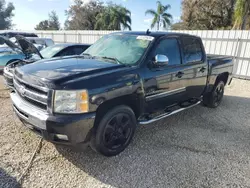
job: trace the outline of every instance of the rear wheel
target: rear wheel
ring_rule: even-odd
[[[91,147],[96,151],[106,156],[113,156],[117,155],[123,151],[129,144],[130,143],[135,131],[137,122],[136,121],[135,115],[131,108],[122,105],[114,108],[106,113],[101,119],[99,122],[99,124],[95,133],[92,137],[91,142]]]
[[[225,85],[223,81],[219,81],[215,87],[214,87],[213,91],[209,93],[204,96],[203,101],[204,105],[209,107],[211,108],[215,108],[219,106],[223,98],[224,93],[224,89]]]

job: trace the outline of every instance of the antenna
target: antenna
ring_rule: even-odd
[[[151,33],[150,32],[148,28],[146,32],[147,35]]]

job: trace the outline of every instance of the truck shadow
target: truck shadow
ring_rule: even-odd
[[[12,177],[5,172],[1,167],[0,170],[0,187],[5,188],[18,188],[22,186],[17,182],[16,178]]]
[[[231,96],[225,96],[223,101],[220,107],[216,109],[210,109],[202,106],[198,106],[180,113],[151,125],[143,126],[138,128],[134,139],[128,148],[124,152],[117,156],[109,158],[101,156],[93,151],[89,148],[82,152],[76,152],[61,146],[57,146],[57,150],[66,158],[76,166],[86,173],[105,184],[117,187],[147,187],[154,186],[157,181],[161,182],[170,182],[172,177],[180,177],[179,182],[183,181],[182,177],[189,177],[189,170],[194,162],[192,155],[198,156],[204,166],[208,165],[205,159],[215,158],[217,160],[223,160],[228,156],[227,153],[232,149],[238,150],[247,160],[250,153],[247,148],[249,148],[250,142],[248,138],[250,133],[250,126],[247,130],[247,120],[249,123],[249,118],[250,112],[249,108],[250,104],[250,98]],[[202,168],[198,168],[195,172],[200,179],[199,174],[203,173]],[[244,125],[236,126],[240,123],[238,118],[229,118],[233,116],[240,118]],[[218,140],[218,143],[214,144],[214,140]],[[197,132],[201,136],[196,136]],[[237,143],[235,147],[233,143]],[[180,169],[176,171],[172,169]],[[185,157],[185,162],[182,161]],[[172,171],[168,169],[171,167]]]

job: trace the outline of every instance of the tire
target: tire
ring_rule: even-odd
[[[92,149],[96,151],[105,156],[114,156],[119,154],[120,153],[128,146],[132,139],[136,128],[137,123],[135,115],[132,109],[127,106],[122,105],[114,108],[107,112],[101,119],[98,124],[95,132],[92,136],[90,145]]]
[[[204,96],[203,100],[203,104],[208,107],[211,108],[217,108],[220,104],[223,98],[224,92],[225,83],[223,81],[219,81],[215,86],[212,92],[210,92]]]

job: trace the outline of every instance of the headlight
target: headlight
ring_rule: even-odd
[[[56,90],[54,94],[54,102],[53,109],[54,107],[54,112],[59,113],[83,113],[88,112],[89,109],[88,96],[87,90],[79,90],[75,91],[65,90]]]

